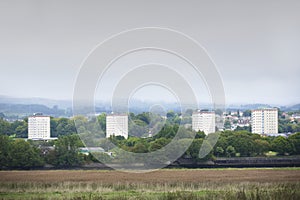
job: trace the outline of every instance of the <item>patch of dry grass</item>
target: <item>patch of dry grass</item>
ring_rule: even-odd
[[[79,170],[62,170],[40,171],[0,171],[0,199],[300,199],[300,170],[273,169],[260,169],[256,170],[250,169],[231,169],[229,170],[162,170],[146,173],[129,173],[113,171],[99,171],[93,170],[89,171]]]

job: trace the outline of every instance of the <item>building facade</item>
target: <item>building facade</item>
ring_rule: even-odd
[[[203,131],[205,134],[214,133],[216,129],[215,126],[215,121],[216,115],[215,117],[215,112],[211,111],[199,111],[194,113],[193,112],[192,119],[192,129],[196,131]]]
[[[252,128],[252,133],[263,134],[277,134],[278,132],[278,110],[275,108],[271,108],[273,109],[260,109],[252,110],[251,114]]]
[[[28,118],[28,139],[39,140],[45,140],[50,139],[50,117],[48,116],[38,115],[34,115],[29,117]]]
[[[128,115],[122,114],[124,115],[117,115],[113,114],[111,115],[107,115],[106,118],[106,137],[108,138],[111,136],[123,136],[126,140],[128,137]]]

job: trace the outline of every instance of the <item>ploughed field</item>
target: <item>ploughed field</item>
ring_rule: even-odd
[[[23,171],[0,171],[0,199],[300,199],[300,168],[275,168],[273,169],[167,169],[143,173],[131,173],[115,171],[79,170]]]

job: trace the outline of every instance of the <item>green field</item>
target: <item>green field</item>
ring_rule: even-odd
[[[161,170],[153,172],[143,173],[129,173],[113,171],[81,170],[22,171],[0,171],[1,182],[0,183],[0,199],[105,199],[188,199],[273,199],[300,199],[300,168],[284,168],[264,169],[199,169]]]

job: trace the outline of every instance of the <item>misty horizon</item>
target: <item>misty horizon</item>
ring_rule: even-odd
[[[296,1],[288,3],[282,1],[272,4],[268,2],[237,2],[229,4],[225,2],[199,2],[195,1],[188,3],[171,1],[172,7],[164,2],[120,2],[116,5],[112,2],[93,2],[89,4],[75,0],[71,6],[66,2],[57,1],[55,5],[51,2],[41,2],[29,1],[16,3],[12,1],[2,1],[0,4],[1,42],[0,53],[1,80],[0,95],[22,98],[41,98],[57,100],[72,101],[74,88],[83,63],[92,50],[98,45],[110,37],[123,31],[146,27],[157,27],[166,28],[181,32],[192,38],[200,44],[214,63],[223,83],[226,104],[252,104],[259,103],[277,105],[292,105],[300,102],[299,92],[300,88],[299,79],[300,69],[299,65],[300,39],[299,13],[300,3]],[[193,81],[193,75],[186,64],[179,59],[169,54],[156,51],[144,51],[128,54],[111,66],[104,81],[109,87],[100,90],[95,90],[95,99],[110,99],[111,90],[124,74],[119,69],[136,66],[137,62],[152,60],[161,62],[167,61],[168,66],[178,70],[180,75],[186,75],[185,80],[190,80],[199,102],[210,102],[209,92],[205,86],[205,79],[200,83]],[[176,99],[165,90],[160,91],[149,88],[145,88],[134,95],[135,99],[172,102]]]

